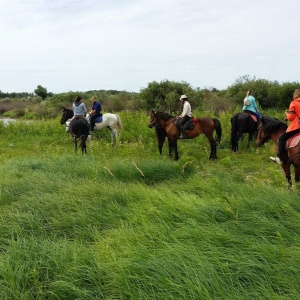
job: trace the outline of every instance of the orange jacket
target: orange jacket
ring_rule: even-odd
[[[289,109],[285,114],[287,119],[291,122],[288,127],[286,131],[287,132],[298,129],[300,128],[299,120],[300,116],[300,97],[295,99],[290,103]]]

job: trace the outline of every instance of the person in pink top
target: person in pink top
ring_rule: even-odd
[[[270,157],[271,160],[279,164],[281,164],[286,152],[285,147],[286,141],[294,135],[298,133],[300,133],[300,90],[296,89],[294,92],[292,102],[291,102],[288,110],[286,110],[285,115],[287,120],[291,121],[285,133],[284,133],[279,137],[278,142],[278,150],[277,157]]]

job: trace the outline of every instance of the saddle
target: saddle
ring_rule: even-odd
[[[102,115],[100,116],[96,119],[95,118],[95,123],[101,123],[103,120]]]
[[[185,123],[183,127],[184,127],[184,130],[191,130],[193,129],[195,124],[196,124],[196,118],[193,117]]]
[[[191,119],[186,122],[183,126],[183,129],[186,130],[191,130],[193,129],[195,124],[196,124],[196,119],[197,118],[193,117]],[[178,123],[180,119],[176,119],[175,122],[175,126],[179,129]]]
[[[101,123],[103,120],[102,115],[103,117],[102,113],[101,116],[100,116],[95,119],[94,120],[95,123]],[[89,117],[88,115],[87,119],[90,124],[91,119],[90,115]]]
[[[243,113],[245,113],[249,115],[250,115],[254,122],[258,122],[258,120],[257,116],[253,114],[254,113],[248,110],[244,110]]]
[[[295,147],[299,144],[300,140],[300,133],[298,133],[296,134],[287,140],[286,145],[286,147],[287,149]]]

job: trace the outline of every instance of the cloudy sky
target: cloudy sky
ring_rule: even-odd
[[[230,0],[89,0],[0,0],[0,91],[5,92],[33,92],[37,85],[45,86],[48,91],[53,93],[107,89],[123,90],[137,92],[146,87],[149,82],[167,80],[189,82],[192,87],[225,89],[241,76],[247,75],[258,78],[282,82],[300,81],[299,0],[254,0],[250,1]]]

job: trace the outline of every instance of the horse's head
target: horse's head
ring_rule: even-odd
[[[149,114],[150,116],[150,120],[148,124],[148,127],[151,128],[156,125],[157,121],[156,114],[156,112],[152,110]]]
[[[286,131],[287,125],[278,119],[266,116],[264,117],[263,117],[260,123],[257,128],[258,132],[257,136],[256,141],[257,146],[260,147],[266,142],[271,139],[276,143],[278,138],[282,133]]]
[[[67,120],[73,117],[73,111],[69,109],[63,108],[63,112],[60,122],[62,125],[66,123]]]
[[[264,132],[263,127],[263,119],[258,126],[257,131],[256,144],[258,147],[262,147],[265,142],[271,138]]]

